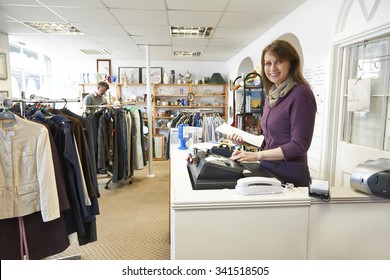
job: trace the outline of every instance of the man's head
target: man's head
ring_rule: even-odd
[[[106,82],[102,81],[97,84],[97,90],[96,94],[101,97],[103,97],[109,88],[109,84]]]

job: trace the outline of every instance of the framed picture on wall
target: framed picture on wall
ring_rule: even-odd
[[[102,75],[106,75],[111,76],[111,60],[109,59],[97,59],[97,72]]]
[[[165,136],[160,134],[158,134],[153,136],[153,158],[157,160],[163,160],[164,158],[164,152],[165,140]]]
[[[7,69],[6,58],[6,54],[4,53],[0,53],[0,80],[6,80],[7,78]]]
[[[151,83],[156,84],[162,83],[162,67],[151,67],[150,69]],[[147,82],[146,73],[146,68],[144,67],[143,66],[141,75],[142,79],[142,83],[146,83]]]
[[[138,67],[118,67],[118,79],[120,83],[125,84],[139,84],[140,82],[140,68]]]

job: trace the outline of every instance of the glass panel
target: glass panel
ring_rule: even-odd
[[[390,55],[389,38],[383,38],[373,41],[362,43],[347,47],[345,56],[347,60],[345,64],[346,76],[344,86],[343,111],[345,116],[343,130],[343,140],[349,143],[380,149],[386,148],[388,151],[389,145],[384,137],[385,131],[389,131],[390,129],[386,128],[388,111],[387,106],[389,91],[388,93],[389,81],[389,65]],[[347,81],[350,79],[359,79],[362,78],[371,78],[370,101],[370,111],[365,113],[361,112],[347,112]],[[385,138],[390,138],[390,136],[386,136]]]
[[[351,126],[350,135],[345,135],[350,139],[350,143],[380,149],[382,148],[382,135],[381,131],[383,131],[382,127],[383,121],[382,105],[386,97],[372,97],[370,105],[370,112],[367,113],[363,112],[350,112],[346,115],[348,116],[347,120]],[[348,103],[346,102],[343,103],[346,104]],[[345,106],[346,111],[346,105]]]
[[[51,93],[51,63],[50,58],[35,51],[26,49],[22,46],[14,45],[10,44],[10,59],[12,82],[12,94],[16,97],[20,97],[20,92],[24,90],[28,99],[32,94],[40,96],[50,97]]]

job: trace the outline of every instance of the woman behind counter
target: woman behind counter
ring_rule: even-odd
[[[309,84],[305,79],[301,71],[301,63],[298,53],[290,43],[282,40],[275,40],[263,50],[261,58],[262,72],[262,78],[267,96],[261,120],[261,125],[265,140],[264,148],[257,152],[235,151],[230,159],[241,161],[260,161],[260,165],[271,172],[277,177],[286,183],[292,183],[296,186],[309,186],[311,179],[308,166],[307,153],[310,146],[314,130],[315,116],[317,110],[315,98]],[[233,142],[242,144],[242,138],[234,133],[230,138]]]

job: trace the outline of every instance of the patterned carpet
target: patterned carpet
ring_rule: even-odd
[[[115,187],[111,184],[109,189],[104,189],[105,185],[108,180],[107,178],[99,179],[100,192],[101,196],[99,199],[100,213],[97,217],[97,241],[83,246],[71,246],[65,251],[55,256],[50,257],[49,259],[68,258],[71,256],[80,256],[84,260],[165,260],[170,259],[169,228],[169,161],[154,161],[154,171],[155,177],[147,177],[148,171],[148,166],[143,170],[136,170],[133,182],[132,184],[121,184]]]

